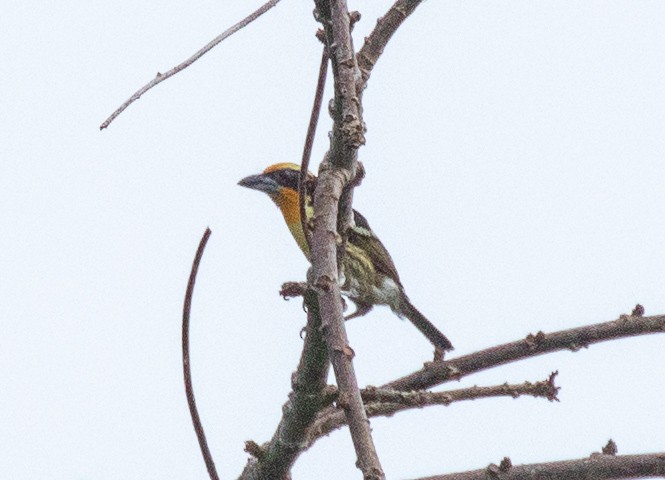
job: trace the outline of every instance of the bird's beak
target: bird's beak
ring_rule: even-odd
[[[279,185],[272,179],[265,175],[262,174],[258,175],[252,175],[244,178],[238,182],[238,185],[248,188],[256,190],[269,194],[273,194],[277,193],[279,189]]]

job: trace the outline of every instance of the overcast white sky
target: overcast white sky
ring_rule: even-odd
[[[277,161],[299,161],[321,48],[314,38],[313,2],[286,1],[187,70],[147,94],[102,133],[97,126],[140,85],[179,62],[260,4],[246,1],[118,2],[4,2],[0,23],[0,159],[0,471],[6,479],[84,480],[206,477],[187,409],[181,380],[180,323],[183,293],[196,245],[206,226],[214,230],[198,278],[192,325],[193,372],[198,404],[222,478],[237,477],[245,462],[244,440],[267,441],[275,429],[300,352],[304,316],[298,301],[285,302],[276,294],[282,281],[303,279],[307,265],[268,199],[235,185],[239,179]],[[578,1],[549,2],[430,1],[423,4],[396,35],[373,74],[364,98],[368,143],[360,152],[368,174],[355,202],[390,249],[412,301],[450,336],[459,355],[535,333],[612,320],[642,302],[648,314],[665,314],[665,27],[664,1]],[[559,369],[560,404],[537,399],[494,399],[410,412],[372,421],[376,443],[389,479],[481,468],[508,455],[515,464],[585,457],[614,438],[621,454],[664,451],[665,337],[656,335],[604,344],[577,353],[563,352],[485,372],[448,387],[542,380]],[[429,343],[413,328],[382,308],[348,325],[360,383],[377,385],[418,368],[430,355]],[[318,442],[296,465],[293,478],[360,478],[347,429]],[[357,1],[350,4],[364,15],[355,32],[357,47],[389,2]],[[317,164],[326,148],[330,119],[324,113],[313,155]]]

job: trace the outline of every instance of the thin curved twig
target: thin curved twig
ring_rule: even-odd
[[[191,373],[189,349],[189,330],[191,306],[194,287],[199,266],[204,250],[211,233],[210,229],[206,228],[203,236],[200,241],[192,267],[188,282],[183,310],[182,333],[183,369],[186,395],[192,421],[208,473],[212,480],[220,480],[209,448],[197,408],[193,390]]]
[[[100,130],[107,128],[114,119],[126,109],[130,105],[141,97],[146,92],[158,84],[188,67],[213,48],[230,36],[243,28],[255,20],[268,10],[276,5],[280,0],[269,0],[257,10],[216,37],[188,59],[163,74],[157,73],[156,77],[138,90],[106,119],[100,126]]]
[[[305,208],[306,186],[306,181],[312,149],[321,108],[327,73],[328,57],[325,45],[322,54],[315,96],[310,117],[302,158],[298,184],[299,204],[299,212],[301,221],[301,225],[307,246],[311,251],[311,234],[307,226],[307,220]]]

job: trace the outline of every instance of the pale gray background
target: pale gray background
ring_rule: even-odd
[[[284,302],[276,295],[282,281],[303,279],[307,265],[268,199],[236,186],[238,179],[277,161],[299,161],[321,48],[314,38],[313,2],[286,1],[188,70],[144,96],[103,133],[97,126],[141,84],[176,64],[259,5],[247,1],[151,2],[119,1],[5,2],[0,20],[0,206],[0,471],[5,479],[125,479],[206,477],[185,403],[180,362],[180,321],[183,293],[197,242],[207,224],[214,230],[200,272],[193,311],[192,362],[198,401],[215,459],[224,479],[235,477],[245,464],[244,440],[266,441],[273,433],[300,353],[303,316],[299,301]],[[360,152],[368,172],[355,203],[389,247],[413,302],[448,334],[460,355],[529,334],[615,319],[641,301],[649,314],[664,313],[665,165],[665,3],[660,1],[507,2],[427,1],[396,35],[374,72],[365,96],[367,144]],[[650,336],[605,344],[574,354],[564,352],[486,372],[448,387],[541,380],[558,368],[561,404],[531,399],[492,399],[410,412],[373,421],[375,439],[389,479],[484,467],[508,454],[516,464],[587,456],[613,438],[622,453],[663,451],[665,444],[663,389],[665,336]],[[348,325],[360,382],[376,385],[417,368],[431,353],[427,340],[384,308]],[[346,429],[321,441],[297,463],[293,478],[360,478]],[[350,5],[364,14],[355,31],[358,46],[389,3],[358,1]],[[325,112],[313,154],[316,165],[326,148],[330,121]]]

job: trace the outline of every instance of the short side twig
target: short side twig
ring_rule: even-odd
[[[416,480],[485,480],[489,478],[494,478],[504,480],[538,480],[542,479],[555,480],[586,479],[602,480],[617,479],[626,479],[650,477],[665,477],[665,452],[658,453],[620,456],[596,453],[587,458],[555,462],[513,466],[510,460],[506,458],[498,465],[492,464],[486,468],[473,471],[424,477]]]
[[[191,306],[194,287],[199,266],[203,253],[211,232],[207,227],[200,241],[193,263],[188,283],[183,310],[182,333],[183,369],[186,395],[192,421],[208,473],[212,480],[218,480],[219,478],[206,438],[197,408],[193,390],[190,364],[189,345],[189,330]]]
[[[113,120],[135,101],[139,99],[146,92],[158,84],[188,67],[217,45],[230,36],[243,28],[255,20],[268,10],[276,5],[280,0],[270,0],[254,12],[219,35],[189,58],[165,73],[164,74],[158,73],[154,79],[142,87],[138,90],[106,119],[100,126],[100,130],[107,128]]]

